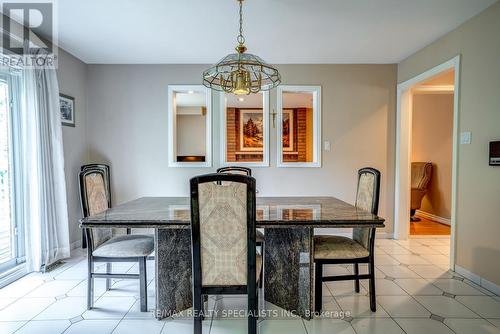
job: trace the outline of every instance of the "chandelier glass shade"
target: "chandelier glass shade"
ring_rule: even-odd
[[[237,53],[229,54],[212,67],[203,72],[203,84],[207,87],[215,90],[238,95],[257,93],[263,90],[269,90],[279,85],[281,81],[281,77],[277,69],[266,63],[259,57],[249,53],[245,53],[246,49],[244,41],[242,26],[242,4],[243,0],[238,0],[240,8],[240,33],[237,38],[238,42],[236,49]]]

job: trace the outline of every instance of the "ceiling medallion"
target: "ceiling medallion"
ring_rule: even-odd
[[[238,44],[236,48],[237,53],[229,54],[216,64],[210,68],[203,72],[203,85],[214,90],[221,91],[238,95],[257,93],[262,90],[264,91],[269,90],[279,85],[281,81],[281,77],[277,69],[266,63],[258,56],[244,52],[247,50],[244,44],[245,40],[243,32],[242,4],[244,0],[237,0],[239,3],[239,34],[237,38]]]

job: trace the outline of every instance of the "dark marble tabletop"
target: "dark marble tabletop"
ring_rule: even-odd
[[[369,227],[384,227],[384,219],[379,217],[333,197],[257,197],[257,227],[273,227],[306,226],[317,228],[326,227],[354,227],[358,226]],[[143,227],[152,228],[180,228],[190,226],[190,216],[189,197],[143,197],[114,207],[96,215],[85,218],[80,221],[82,226],[130,227],[135,228]]]

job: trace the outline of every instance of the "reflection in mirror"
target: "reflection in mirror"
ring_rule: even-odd
[[[283,158],[283,162],[312,162],[313,140],[313,97],[312,93],[303,92],[283,92],[283,105],[282,136]]]
[[[170,99],[169,100],[170,125],[171,143],[172,142],[170,164],[172,166],[184,166],[188,165],[197,166],[210,166],[210,97],[210,93],[202,86],[169,86]]]
[[[200,92],[184,93],[177,92],[174,97],[176,102],[175,108],[177,129],[176,134],[176,150],[177,154],[176,158],[177,162],[192,161],[205,161],[206,153],[205,141],[206,135],[206,115],[205,94]]]
[[[239,96],[231,94],[223,94],[222,106],[223,110],[222,119],[223,119],[221,132],[222,136],[222,164],[225,165],[235,163],[246,165],[268,165],[268,133],[267,129],[268,113],[268,95],[265,91],[260,93],[243,96]]]
[[[281,150],[279,150],[279,165],[283,166],[290,165],[307,167],[308,166],[315,167],[319,166],[320,145],[319,136],[320,127],[319,124],[319,88],[306,87],[281,87],[278,91],[279,96],[280,112],[279,136],[281,143]]]

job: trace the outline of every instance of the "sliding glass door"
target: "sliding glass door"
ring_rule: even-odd
[[[7,70],[5,71],[0,71],[0,282],[7,272],[24,262],[24,235],[22,227],[17,225],[16,201],[16,183],[15,172],[16,148],[16,135],[13,130],[17,116],[18,105],[20,93],[19,77],[15,71]]]

